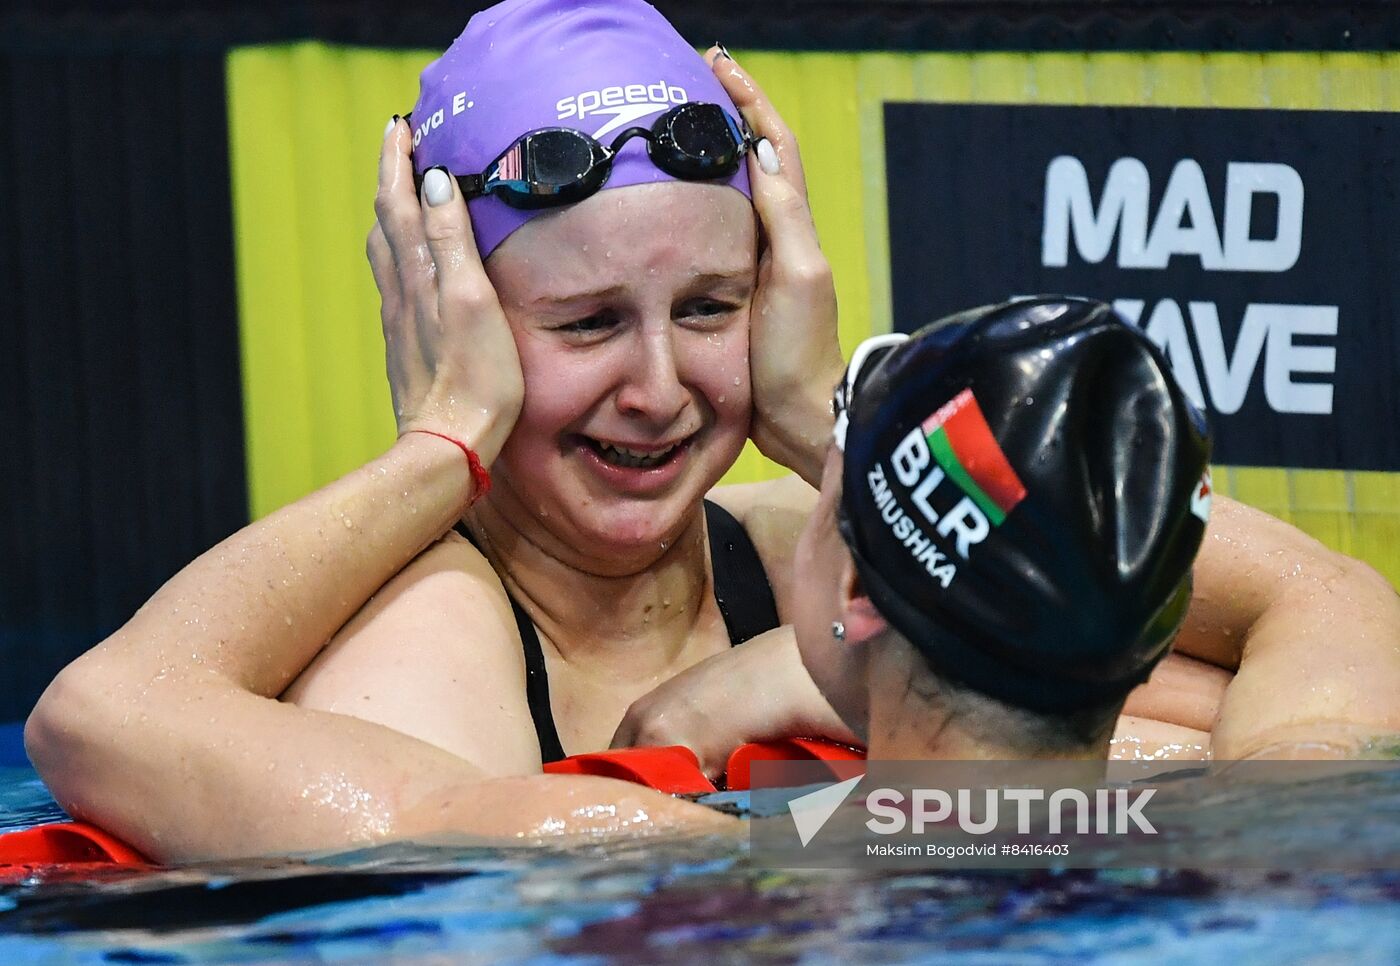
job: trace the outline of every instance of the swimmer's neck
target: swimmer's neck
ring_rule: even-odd
[[[597,673],[644,679],[693,662],[685,652],[696,636],[695,631],[719,616],[716,607],[706,606],[712,598],[710,564],[703,509],[699,506],[674,539],[631,554],[608,558],[582,555],[558,541],[526,513],[523,518],[509,502],[492,500],[482,504],[467,522],[479,546],[513,598],[526,610],[539,630],[566,662],[585,661]]]
[[[937,681],[922,668],[922,659],[903,641],[893,646],[882,646],[871,656],[866,683],[869,709],[868,756],[874,760],[1088,761],[1107,762],[1111,732],[1090,744],[1045,743],[1038,740],[1025,728],[1017,728],[1018,713],[1002,714],[991,701],[981,710],[977,700],[953,701],[941,696]]]
[[[1034,760],[1083,761],[1106,762],[1110,750],[1108,736],[1095,745],[1072,750],[1039,748],[1008,742],[982,739],[953,724],[931,729],[928,721],[920,722],[887,718],[882,729],[875,731],[872,707],[872,728],[869,741],[868,757],[873,760],[897,760],[902,761],[941,760],[1020,761]]]

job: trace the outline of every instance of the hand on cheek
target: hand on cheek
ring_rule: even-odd
[[[815,486],[832,420],[828,398],[843,369],[837,326],[836,294],[830,266],[821,251],[806,194],[806,185],[795,137],[759,87],[733,59],[714,47],[706,57],[758,141],[749,158],[750,183],[765,242],[760,255],[758,285],[751,312],[750,350],[754,415],[752,437],[763,453],[795,471]]]

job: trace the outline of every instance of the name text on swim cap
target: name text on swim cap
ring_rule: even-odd
[[[957,573],[956,567],[933,543],[897,503],[893,490],[889,487],[882,463],[877,465],[866,475],[872,495],[884,521],[896,538],[908,549],[916,562],[923,566],[929,575],[940,582],[945,589],[951,584]]]
[[[912,489],[911,500],[930,525],[936,525],[937,534],[946,537],[956,531],[955,545],[957,554],[967,560],[971,546],[984,540],[990,532],[990,524],[984,513],[970,497],[964,494],[950,510],[940,516],[931,505],[928,499],[947,477],[943,468],[935,464],[922,426],[910,431],[896,448],[892,459],[897,479],[906,487]]]
[[[413,144],[416,149],[422,141],[445,122],[445,111],[440,107],[415,127],[413,134]],[[467,100],[465,91],[459,91],[452,97],[452,115],[455,116],[463,113],[468,109],[474,106],[474,102]]]

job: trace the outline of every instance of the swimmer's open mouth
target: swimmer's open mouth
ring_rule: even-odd
[[[662,447],[628,447],[583,436],[583,441],[599,458],[608,464],[624,468],[639,469],[653,469],[663,466],[675,459],[691,443],[692,436]]]

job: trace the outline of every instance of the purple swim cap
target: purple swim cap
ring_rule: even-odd
[[[450,48],[421,72],[419,98],[412,115],[415,172],[441,165],[454,175],[479,174],[516,139],[529,131],[549,127],[571,127],[610,144],[610,136],[634,125],[645,126],[676,104],[692,101],[718,103],[737,118],[739,113],[708,65],[657,10],[642,0],[506,0],[474,15]],[[476,242],[483,260],[518,227],[546,211],[515,210],[496,198],[482,197],[469,202]],[[604,189],[677,180],[651,162],[642,139],[633,139],[620,150]],[[747,169],[743,163],[736,174],[724,182],[750,197]]]

